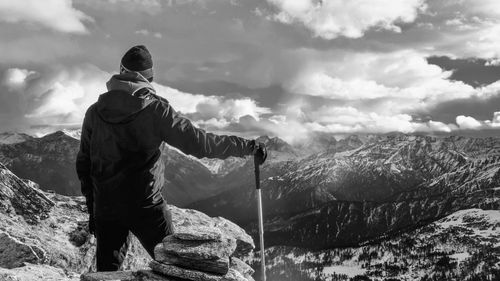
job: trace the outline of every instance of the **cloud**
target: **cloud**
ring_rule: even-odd
[[[273,17],[277,21],[287,24],[298,22],[303,24],[317,36],[327,39],[334,39],[340,36],[352,38],[358,38],[363,36],[365,31],[371,28],[376,28],[400,32],[402,30],[395,24],[413,22],[417,17],[419,9],[423,8],[424,0],[389,1],[391,0],[331,0],[327,1],[305,0],[266,0],[279,10]]]
[[[445,101],[476,96],[488,96],[491,91],[476,90],[471,86],[459,81],[449,81],[452,71],[445,71],[435,65],[429,63],[422,54],[411,50],[405,50],[387,53],[366,52],[362,53],[342,52],[321,52],[305,49],[295,53],[290,57],[307,57],[307,62],[302,66],[297,67],[296,73],[291,73],[285,80],[283,86],[290,92],[302,95],[325,97],[329,99],[342,101],[360,106],[367,110],[385,114],[391,113],[396,114],[403,113],[407,114],[417,110],[421,110]]]
[[[499,124],[500,126],[500,112],[494,112],[494,117],[493,115],[492,123],[497,124]]]
[[[160,84],[154,83],[154,87],[159,95],[165,97],[170,103],[174,109],[190,117],[198,124],[202,125],[213,126],[220,129],[231,122],[237,122],[242,116],[250,116],[256,119],[260,119],[261,115],[270,113],[270,109],[257,105],[256,101],[249,98],[233,99],[216,96],[208,96],[197,94],[186,93]]]
[[[492,120],[478,120],[470,116],[468,116],[460,115],[456,117],[456,122],[460,129],[465,130],[470,130],[489,129],[493,129],[500,128],[500,112],[494,112]]]
[[[456,117],[456,122],[458,126],[462,129],[478,129],[482,127],[483,126],[481,122],[480,122],[474,118],[473,117],[460,115]]]
[[[434,54],[446,55],[461,58],[469,58],[473,57],[494,60],[500,58],[500,20],[498,19],[500,15],[500,2],[493,0],[463,0],[459,1],[427,1],[429,19],[437,28],[433,37],[434,42],[430,42],[434,48]]]
[[[158,32],[151,32],[145,29],[143,29],[135,31],[135,34],[139,34],[141,35],[148,36],[150,35],[156,38],[160,39],[162,38],[162,34]]]
[[[0,20],[5,22],[12,23],[24,22],[32,24],[33,26],[40,25],[62,32],[66,32],[83,33],[87,31],[86,27],[84,26],[83,21],[93,21],[93,19],[81,11],[73,8],[71,0],[46,0],[42,1],[34,0],[18,0],[14,1],[8,0],[0,0]]]
[[[69,67],[57,66],[33,70],[14,68],[6,69],[0,79],[1,83],[7,86],[7,91],[0,92],[0,128],[5,129],[56,124],[60,126],[78,126],[82,121],[87,108],[97,100],[100,94],[106,92],[106,82],[112,75],[91,64],[80,64]],[[158,95],[165,97],[176,110],[190,118],[195,124],[220,130],[224,129],[231,123],[237,123],[243,116],[250,116],[259,121],[262,116],[271,113],[269,108],[259,106],[256,101],[247,97],[237,98],[227,98],[219,96],[209,96],[188,93],[157,83],[153,83]]]
[[[25,69],[15,68],[10,68],[5,71],[3,78],[3,84],[6,85],[8,89],[13,90],[24,88],[28,79],[37,74],[36,73],[36,72]]]

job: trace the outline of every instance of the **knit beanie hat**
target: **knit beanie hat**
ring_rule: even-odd
[[[120,72],[139,72],[142,76],[152,82],[153,74],[153,63],[151,55],[147,48],[143,45],[137,45],[128,50],[123,57],[121,61]]]

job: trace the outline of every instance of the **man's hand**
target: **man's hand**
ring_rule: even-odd
[[[253,156],[254,154],[255,159],[259,165],[262,165],[265,161],[267,157],[267,150],[265,144],[263,143],[258,142],[254,141]]]

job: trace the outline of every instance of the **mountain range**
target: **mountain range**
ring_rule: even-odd
[[[459,210],[472,208],[499,209],[500,205],[497,188],[500,184],[500,138],[488,138],[449,137],[443,138],[397,134],[397,135],[371,137],[356,148],[342,145],[337,149],[314,154],[296,160],[264,164],[262,170],[263,180],[262,184],[267,245],[283,245],[316,248],[342,247],[351,246],[382,236],[401,232],[427,224]],[[256,234],[255,211],[256,207],[255,192],[245,180],[251,176],[241,171],[240,185],[210,198],[193,203],[188,206],[214,215],[223,215],[245,227],[251,233]],[[351,137],[350,143],[360,144],[359,138]]]
[[[479,138],[460,136],[426,136],[395,133],[383,135],[355,135],[336,137],[321,133],[300,144],[291,145],[278,138],[260,137],[259,141],[266,143],[270,157],[261,167],[265,228],[266,253],[272,258],[268,267],[278,281],[288,275],[276,273],[290,272],[289,280],[346,280],[353,278],[390,279],[400,274],[410,278],[413,271],[420,280],[441,280],[445,277],[483,278],[498,277],[499,261],[489,256],[481,256],[480,251],[498,253],[499,247],[496,213],[500,208],[500,137]],[[221,216],[237,223],[256,239],[258,234],[256,220],[256,199],[253,158],[197,159],[166,145],[162,150],[162,158],[165,162],[165,186],[163,192],[169,203],[198,210],[212,216]],[[69,132],[57,132],[40,138],[27,136],[3,137],[9,140],[0,145],[0,162],[20,177],[35,181],[45,190],[53,190],[56,194],[79,195],[79,185],[73,167],[79,144],[76,134]],[[489,218],[490,235],[486,239],[492,243],[459,238],[483,230],[485,216]],[[468,227],[448,228],[440,233],[436,225],[445,220],[452,221],[466,221]],[[441,269],[443,275],[437,275],[424,268],[423,264]],[[366,255],[379,251],[374,263],[366,263]],[[412,255],[397,249],[405,245],[419,254]],[[450,248],[441,251],[443,244],[438,239],[450,240]],[[432,251],[426,250],[426,237],[432,237]],[[461,267],[473,268],[478,275],[466,274]],[[481,265],[476,261],[484,257],[489,263]],[[440,267],[441,263],[451,268]],[[299,257],[287,260],[289,256]],[[423,259],[420,265],[417,257]]]

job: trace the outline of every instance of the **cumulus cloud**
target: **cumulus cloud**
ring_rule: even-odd
[[[297,68],[297,72],[285,79],[284,87],[290,92],[303,95],[318,96],[334,100],[340,100],[358,104],[365,103],[364,109],[386,114],[390,112],[394,114],[405,113],[423,109],[444,101],[475,96],[489,96],[496,93],[496,89],[476,89],[460,81],[453,81],[449,80],[451,72],[443,70],[435,65],[429,64],[423,55],[414,51],[406,50],[388,53],[376,53],[372,52],[358,53],[345,53],[337,54],[333,53],[301,50],[293,55],[310,57],[305,66]],[[370,102],[374,100],[379,100],[379,103]],[[497,88],[491,86],[487,88]]]
[[[258,120],[264,114],[271,113],[269,108],[259,106],[256,101],[249,98],[234,99],[217,96],[207,96],[199,94],[194,94],[182,92],[176,89],[155,83],[153,84],[158,94],[166,98],[170,102],[174,109],[192,118],[197,124],[216,127],[220,129],[231,122],[237,122],[242,116],[250,116]]]
[[[456,117],[456,122],[459,128],[459,129],[468,130],[491,129],[500,128],[500,112],[494,112],[492,120],[478,120],[473,117],[469,116],[460,115]]]
[[[464,58],[475,57],[493,60],[500,58],[500,21],[498,18],[500,15],[500,2],[493,0],[462,0],[460,1],[427,1],[430,18],[438,28],[439,34],[432,39],[439,39],[433,43],[436,52],[445,55]]]
[[[3,77],[3,81],[4,85],[6,85],[8,89],[13,90],[17,89],[24,88],[28,79],[29,79],[36,74],[36,72],[25,69],[15,68],[11,68],[6,70]]]
[[[92,18],[80,11],[74,8],[71,0],[46,0],[42,1],[34,0],[18,0],[14,1],[8,0],[0,0],[0,20],[5,22],[12,23],[24,22],[36,25],[41,25],[58,31],[67,32],[72,32],[81,33],[86,32],[86,28],[82,21],[92,21]]]
[[[456,122],[458,126],[462,129],[478,129],[482,127],[483,126],[481,122],[480,122],[474,118],[473,117],[460,115],[456,117]]]
[[[299,22],[303,24],[317,36],[327,39],[332,39],[342,36],[353,38],[358,38],[363,36],[365,31],[373,27],[398,32],[402,30],[396,25],[398,22],[405,23],[412,22],[416,19],[419,9],[423,8],[424,0],[409,0],[401,1],[379,0],[332,0],[328,1],[306,0],[268,0],[269,3],[273,5],[278,9],[278,13],[273,16],[275,20],[288,24],[290,23]]]
[[[6,85],[8,90],[0,93],[0,128],[4,129],[58,124],[59,128],[66,126],[79,126],[88,107],[97,100],[99,95],[107,91],[105,85],[111,74],[89,64],[84,64],[71,67],[61,67],[33,70],[14,68],[7,69],[0,78],[1,83]],[[152,83],[159,95],[164,97],[168,100],[175,110],[187,116],[200,126],[209,127],[219,130],[223,129],[231,123],[238,123],[241,117],[248,116],[260,121],[262,115],[270,113],[269,108],[259,106],[256,101],[249,98],[227,98],[219,96],[208,96],[188,93],[157,83]]]

